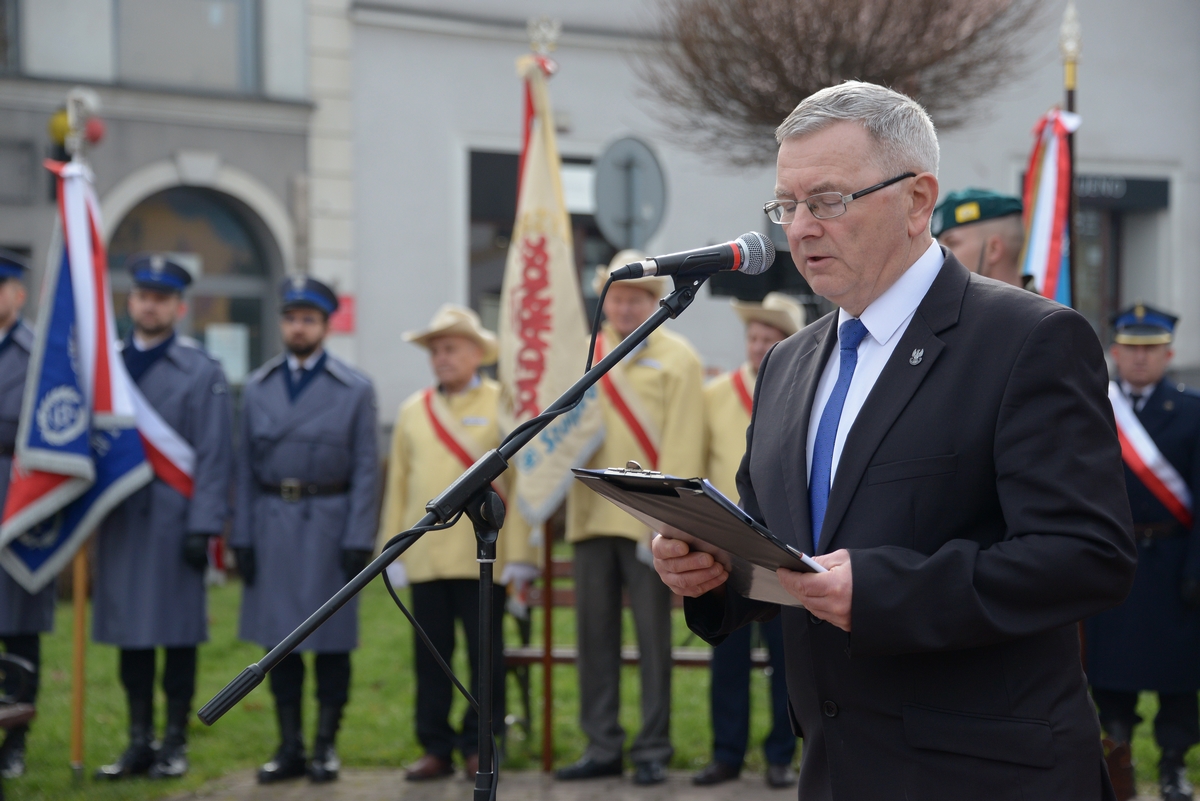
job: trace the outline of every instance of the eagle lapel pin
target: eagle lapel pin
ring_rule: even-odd
[[[924,349],[918,348],[913,350],[909,362],[911,365],[915,366],[920,364],[923,358],[924,353]]]

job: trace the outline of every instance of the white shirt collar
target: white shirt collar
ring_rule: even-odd
[[[302,367],[307,370],[312,369],[323,354],[323,348],[318,348],[308,357],[302,362],[294,354],[289,352],[287,356],[288,369],[294,372]]]
[[[454,393],[447,392],[439,386],[439,390],[444,396],[451,397],[463,395],[475,389],[481,385],[481,379],[479,375],[475,374],[464,388],[458,392]]]
[[[945,258],[938,243],[934,241],[926,251],[902,274],[898,280],[864,310],[859,318],[872,338],[880,345],[887,344],[913,314],[939,273]],[[839,310],[838,326],[853,318],[847,311]]]
[[[131,337],[132,344],[135,350],[142,352],[149,350],[159,345],[171,336],[174,332],[172,331],[152,340],[147,339],[143,337],[134,330]]]

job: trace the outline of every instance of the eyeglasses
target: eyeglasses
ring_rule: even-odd
[[[813,195],[802,200],[816,219],[830,219],[843,215],[847,209],[845,204],[882,189],[907,178],[916,177],[916,173],[908,172],[849,195],[843,195],[838,192],[826,192]],[[791,200],[773,200],[763,205],[763,210],[772,222],[782,225],[788,225],[794,220],[797,208],[801,201]]]

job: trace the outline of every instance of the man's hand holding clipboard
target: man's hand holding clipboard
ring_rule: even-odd
[[[776,571],[782,587],[813,615],[849,632],[851,627],[852,589],[853,585],[849,552],[844,549],[812,558],[826,572],[800,572],[781,567]],[[729,577],[729,572],[708,553],[692,549],[683,538],[687,534],[667,525],[653,540],[654,567],[665,584],[676,594],[687,597],[697,597],[714,590],[722,591]]]

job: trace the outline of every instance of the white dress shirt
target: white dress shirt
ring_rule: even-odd
[[[833,449],[831,469],[831,483],[836,480],[838,463],[848,434],[867,398],[943,264],[944,256],[936,240],[923,255],[888,289],[865,309],[859,318],[868,331],[858,348],[858,359],[842,411]],[[809,423],[806,452],[808,472],[811,477],[814,445],[822,413],[837,381],[840,368],[839,348],[835,347],[827,362],[817,387]],[[839,335],[841,325],[852,318],[845,310],[839,310],[837,325]]]
[[[308,370],[312,369],[323,354],[323,348],[318,348],[302,361],[294,354],[289,352],[286,358],[289,369],[295,377],[297,371],[301,369]]]
[[[1123,393],[1130,402],[1136,412],[1142,411],[1153,393],[1157,389],[1157,384],[1142,388],[1140,393],[1135,393],[1135,389],[1129,382],[1122,379],[1119,383]],[[1138,394],[1138,399],[1134,399],[1134,394]]]

